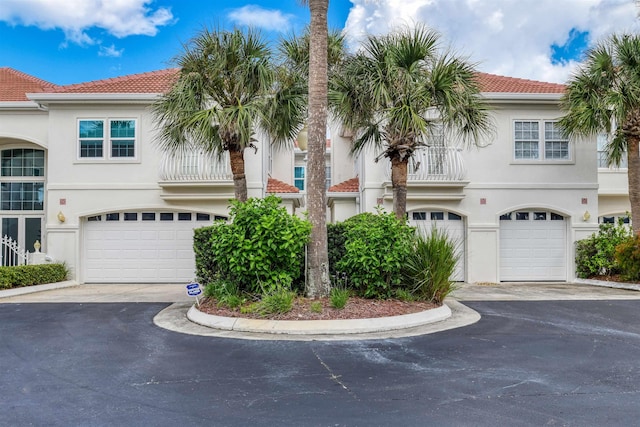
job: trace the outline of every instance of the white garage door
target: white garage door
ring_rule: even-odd
[[[193,249],[193,229],[212,224],[212,219],[209,214],[177,212],[115,212],[86,218],[83,223],[84,247],[84,263],[85,283],[183,283],[193,280],[195,275],[195,259]]]
[[[519,211],[502,215],[500,219],[500,281],[565,281],[567,277],[566,232],[566,219],[561,215],[545,211]]]
[[[438,230],[446,232],[449,237],[454,241],[457,246],[458,263],[451,279],[455,281],[465,281],[465,262],[464,258],[465,236],[465,226],[463,218],[455,213],[444,211],[415,211],[410,214],[410,225],[417,227],[425,235],[429,233],[434,225]]]

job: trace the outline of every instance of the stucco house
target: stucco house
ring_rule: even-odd
[[[160,151],[154,142],[156,131],[148,106],[171,85],[177,70],[170,69],[60,87],[10,68],[0,68],[0,215],[2,234],[12,236],[29,251],[37,239],[42,242],[42,251],[67,264],[79,283],[182,283],[193,279],[192,230],[228,214],[228,200],[234,196],[228,161],[196,152],[173,157]],[[623,214],[628,208],[623,170],[612,172],[598,168],[598,145],[593,141],[566,141],[554,124],[561,114],[557,106],[564,86],[480,73],[484,96],[492,104],[495,134],[482,143],[482,148],[461,147],[445,134],[434,137],[411,165],[407,209],[410,223],[427,230],[433,225],[446,229],[459,243],[460,260],[455,280],[473,282],[524,281],[571,281],[574,277],[574,242],[597,230],[599,214]],[[338,222],[358,213],[382,207],[391,210],[392,197],[389,162],[373,162],[378,154],[369,150],[354,158],[349,152],[351,136],[337,123],[331,123],[327,133],[327,219]],[[305,151],[300,149],[274,149],[260,136],[257,153],[249,149],[245,154],[249,197],[277,193],[292,213],[305,210]]]

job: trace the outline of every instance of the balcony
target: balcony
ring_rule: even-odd
[[[228,199],[233,198],[233,182],[227,152],[221,157],[201,152],[181,152],[177,153],[164,153],[160,163],[158,184],[162,189],[161,197],[166,200],[184,200],[195,199],[199,200]]]
[[[409,162],[407,182],[408,191],[407,198],[411,200],[462,200],[464,196],[463,190],[469,182],[465,180],[466,170],[462,156],[462,149],[453,147],[423,147],[414,152],[413,160]],[[385,198],[392,198],[391,173],[390,166],[387,173],[388,182],[386,184]]]

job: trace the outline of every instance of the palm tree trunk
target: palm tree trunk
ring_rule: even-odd
[[[392,167],[391,174],[393,193],[393,210],[397,218],[403,220],[406,216],[407,194],[408,159],[407,157],[403,160],[393,157],[391,160]]]
[[[328,0],[309,0],[310,16],[309,93],[308,126],[307,199],[309,218],[312,228],[308,252],[308,270],[306,294],[310,297],[318,297],[327,296],[330,290],[326,217],[326,193],[325,184],[326,180],[325,163],[327,115],[327,93],[328,89],[327,60],[328,27],[327,26]]]
[[[640,134],[626,134],[627,144],[628,168],[628,179],[629,197],[631,209],[631,220],[634,233],[640,235]]]
[[[244,152],[243,148],[238,150],[229,150],[230,164],[233,177],[235,199],[244,203],[247,199],[247,185],[245,173]]]

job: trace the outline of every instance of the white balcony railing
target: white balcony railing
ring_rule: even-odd
[[[161,181],[180,182],[198,182],[227,181],[232,180],[232,176],[229,163],[228,153],[225,152],[223,156],[219,157],[215,155],[198,152],[179,152],[174,154],[165,153],[161,159],[159,175]]]
[[[448,182],[463,181],[466,175],[466,171],[460,148],[448,147],[422,147],[414,152],[413,159],[409,161],[408,174],[408,182],[425,181],[444,181]],[[390,178],[390,169],[387,176]]]

